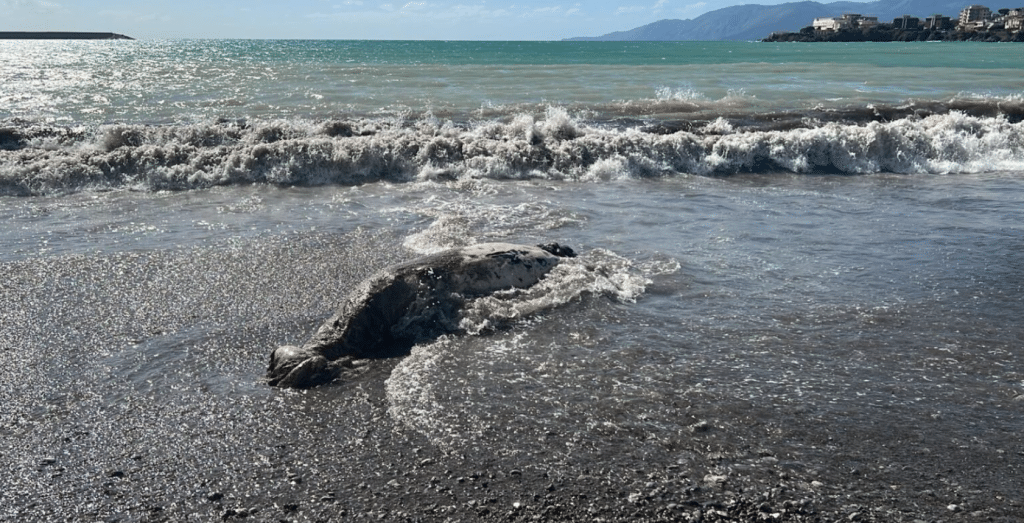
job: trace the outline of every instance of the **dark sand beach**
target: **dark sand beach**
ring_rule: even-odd
[[[1023,509],[1019,482],[1024,466],[1019,434],[999,431],[943,433],[951,420],[925,419],[916,428],[850,420],[831,424],[784,411],[769,426],[729,415],[747,407],[692,395],[667,400],[689,427],[669,440],[609,426],[566,433],[510,420],[502,437],[520,442],[512,449],[484,445],[440,446],[390,416],[385,381],[400,359],[381,360],[330,385],[303,391],[272,389],[262,381],[266,356],[277,343],[299,341],[324,318],[288,312],[317,309],[373,270],[409,256],[399,250],[388,253],[389,235],[359,233],[346,236],[312,235],[165,252],[126,253],[6,263],[0,336],[8,347],[2,372],[4,423],[1,429],[6,476],[0,518],[6,521],[916,521],[1018,521]],[[320,274],[334,275],[327,286]]]

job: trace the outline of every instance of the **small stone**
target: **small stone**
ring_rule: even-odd
[[[419,466],[423,467],[424,466],[428,466],[434,464],[435,462],[433,459],[429,458],[425,458],[419,462]]]
[[[960,507],[956,504],[951,504],[947,506],[947,509],[951,511],[958,511]]]
[[[712,428],[710,423],[702,420],[690,426],[689,428],[691,432],[707,432]]]
[[[815,480],[810,483],[810,484],[812,488],[820,488],[824,486],[824,485],[821,481]]]
[[[722,484],[727,480],[727,476],[722,475],[718,475],[708,474],[703,478],[705,483],[714,484]]]
[[[52,465],[52,464],[56,463],[56,459],[52,457],[46,457],[42,459],[41,458],[40,464],[44,466]]]
[[[517,501],[518,502],[513,502],[512,507],[517,510],[521,508],[522,506],[522,504],[521,503]]]

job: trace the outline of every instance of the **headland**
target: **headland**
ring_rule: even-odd
[[[936,14],[923,19],[909,15],[896,18],[890,23],[879,22],[878,17],[855,14],[845,14],[839,17],[822,17],[814,19],[812,25],[805,27],[798,32],[774,32],[761,41],[768,42],[847,42],[946,41],[1013,42],[1024,42],[1024,8],[992,10],[982,5],[971,5],[963,9],[956,18]]]

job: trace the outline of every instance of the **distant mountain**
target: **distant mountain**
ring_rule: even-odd
[[[663,20],[626,31],[615,32],[596,37],[580,37],[567,39],[574,41],[640,41],[721,40],[755,40],[764,38],[774,31],[796,31],[812,24],[815,17],[837,16],[847,13],[855,13],[867,16],[877,16],[883,23],[906,14],[923,18],[935,14],[956,17],[963,8],[969,5],[970,0],[951,1],[945,0],[882,0],[868,3],[856,2],[838,2],[826,4],[810,1],[788,3],[770,6],[754,4],[729,7],[706,13],[694,19],[682,20]],[[1005,6],[988,5],[994,10]]]

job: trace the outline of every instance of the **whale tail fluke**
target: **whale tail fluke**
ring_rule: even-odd
[[[564,246],[556,242],[545,244],[539,244],[538,247],[549,253],[559,257],[576,257],[575,251],[571,248],[567,246]]]

